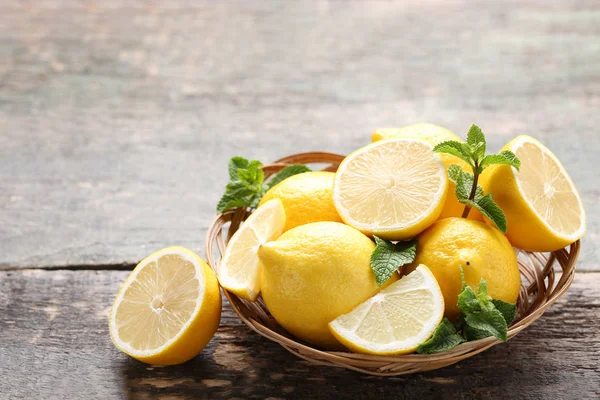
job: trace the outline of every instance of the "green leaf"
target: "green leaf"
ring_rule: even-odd
[[[474,178],[472,174],[465,172],[456,164],[451,164],[453,165],[448,166],[448,175],[449,179],[455,183],[456,187],[455,191],[457,198],[463,205],[470,196],[473,184]],[[478,184],[477,186],[475,197],[477,198],[483,196],[483,189]]]
[[[479,312],[466,315],[465,320],[468,327],[476,329],[481,334],[486,333],[490,336],[494,336],[500,340],[507,341],[507,324],[501,312],[494,308],[490,308]]]
[[[264,178],[264,173],[261,168],[249,166],[248,169],[238,169],[237,174],[238,172],[238,179],[243,182],[249,187],[261,187],[262,189],[262,185]]]
[[[473,158],[476,163],[479,164],[483,158],[485,154],[486,148],[486,142],[485,137],[482,131],[478,126],[473,124],[470,128],[467,135],[467,143],[470,147]]]
[[[290,165],[285,167],[270,180],[266,185],[266,190],[268,190],[291,176],[306,172],[311,172],[310,168],[304,165],[299,164],[297,165]]]
[[[381,286],[392,276],[397,269],[404,265],[413,262],[415,257],[417,245],[416,237],[409,241],[394,243],[383,240],[376,236],[374,236],[376,247],[371,255],[370,262],[378,285]]]
[[[217,208],[217,212],[221,213],[230,209],[244,207],[248,206],[246,200],[234,198],[225,194],[222,197],[218,203]]]
[[[484,309],[491,307],[490,304],[492,299],[491,298],[488,294],[486,281],[482,278],[481,277],[477,295],[477,299],[479,303],[481,308]]]
[[[456,141],[445,141],[436,145],[433,150],[435,152],[445,153],[453,155],[459,158],[472,165],[470,153],[466,144]]]
[[[445,317],[435,330],[431,338],[417,347],[416,352],[422,354],[429,354],[452,349],[461,343],[465,342],[465,340],[456,330],[453,324]]]
[[[501,300],[491,300],[497,310],[502,314],[506,322],[507,326],[510,326],[514,319],[516,315],[516,304],[512,303],[505,302]]]
[[[520,161],[516,155],[512,151],[506,150],[498,154],[494,154],[485,156],[482,161],[480,166],[482,171],[486,168],[491,165],[498,164],[505,164],[514,167],[518,170],[520,169]]]
[[[244,169],[248,168],[249,162],[248,160],[242,157],[238,156],[232,158],[229,162],[228,167],[230,179],[233,180],[238,179],[238,172],[237,172],[240,168]]]
[[[249,161],[242,157],[233,157],[229,162],[228,169],[230,180],[226,186],[224,193],[217,205],[217,212],[223,212],[233,208],[246,207],[256,207],[262,196],[263,190],[264,173],[261,168],[263,164],[257,160]]]
[[[458,301],[457,306],[467,315],[477,312],[481,311],[481,307],[478,300],[477,296],[474,290],[470,286],[464,285],[463,289],[458,296]]]
[[[503,212],[497,204],[493,201],[491,193],[489,193],[486,195],[478,198],[474,201],[469,200],[463,201],[466,204],[468,204],[480,211],[483,215],[493,222],[498,229],[503,233],[507,233],[507,221],[505,216]]]
[[[486,331],[477,329],[467,325],[463,328],[463,332],[464,338],[468,341],[470,341],[482,339],[493,335]]]

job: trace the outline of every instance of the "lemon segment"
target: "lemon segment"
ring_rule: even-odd
[[[448,184],[445,169],[438,155],[432,151],[432,146],[424,141],[412,139],[390,139],[376,142],[356,151],[345,158],[339,166],[334,183],[333,201],[344,222],[368,235],[376,235],[389,240],[402,240],[413,237],[433,223],[439,216],[446,200]]]
[[[340,342],[353,351],[368,354],[384,355],[403,354],[413,352],[420,344],[429,339],[442,319],[444,312],[444,299],[436,279],[426,266],[420,265],[413,272],[387,287],[377,294],[361,304],[349,313],[339,317],[329,323],[329,328],[331,332]]]
[[[222,287],[240,297],[250,301],[255,301],[260,292],[260,274],[262,266],[257,256],[257,252],[261,245],[276,239],[282,234],[286,220],[286,215],[282,203],[279,199],[272,199],[252,213],[235,233],[232,237],[219,264],[218,279]]]
[[[521,135],[509,142],[502,150],[512,150],[521,161],[520,171],[506,165],[494,165],[485,170],[481,177],[481,184],[485,192],[491,192],[495,201],[505,213],[508,225],[507,237],[514,246],[529,251],[555,251],[573,243],[584,235],[586,228],[586,216],[582,200],[573,182],[556,156],[540,142],[529,136]]]
[[[342,221],[334,205],[332,196],[335,173],[318,171],[320,172],[307,172],[292,176],[284,180],[267,191],[259,204],[260,207],[270,200],[276,198],[281,200],[286,214],[286,223],[284,228],[284,232],[297,226],[314,222],[327,221],[342,222]]]
[[[213,336],[219,324],[221,309],[220,291],[216,277],[207,264],[194,253],[182,247],[169,247],[151,255],[139,263],[129,276],[117,296],[109,315],[109,328],[112,341],[118,349],[134,358],[150,364],[169,365],[182,363],[194,357],[203,349]]]

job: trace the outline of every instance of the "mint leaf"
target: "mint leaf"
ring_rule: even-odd
[[[297,165],[290,165],[285,167],[278,173],[265,185],[267,190],[268,190],[281,182],[286,179],[294,175],[306,172],[310,172],[311,169],[304,165],[299,164]]]
[[[228,169],[230,180],[226,187],[223,195],[217,205],[217,212],[223,212],[233,208],[246,207],[256,207],[263,193],[263,189],[264,173],[261,168],[263,164],[257,160],[250,161],[242,157],[233,157],[229,162]]]
[[[490,307],[491,298],[488,294],[487,289],[487,285],[486,281],[482,278],[481,277],[477,295],[477,299],[482,309],[486,309]]]
[[[416,352],[422,354],[429,354],[452,349],[461,343],[465,342],[465,340],[456,330],[455,326],[445,317],[435,330],[431,338],[417,347]]]
[[[506,322],[507,326],[510,326],[514,319],[516,315],[516,304],[512,303],[505,302],[501,300],[491,300],[497,310],[501,313]]]
[[[451,164],[447,170],[449,179],[453,181],[456,186],[456,190],[455,190],[457,198],[461,203],[465,203],[470,196],[473,184],[474,178],[472,174],[465,172],[456,164]],[[481,186],[477,185],[475,197],[477,198],[483,196],[483,190]]]
[[[507,341],[507,324],[501,312],[494,308],[490,308],[479,312],[466,315],[465,320],[468,328],[473,328],[478,331],[478,336],[482,335],[486,333],[490,336],[494,336],[500,340]]]
[[[493,336],[493,335],[486,331],[477,329],[467,325],[463,328],[463,332],[464,338],[468,341],[483,339],[488,337]]]
[[[520,161],[516,155],[512,151],[506,150],[498,154],[488,155],[484,157],[482,161],[480,166],[482,171],[486,168],[491,165],[498,164],[505,164],[514,167],[519,170],[521,165]]]
[[[217,205],[217,212],[223,212],[233,208],[244,207],[250,207],[257,203],[260,199],[262,190],[262,187],[250,184],[237,179],[228,183],[224,194]]]
[[[462,290],[458,297],[458,301],[457,306],[467,315],[481,311],[481,307],[478,300],[477,296],[474,291],[470,286],[465,285]]]
[[[505,216],[503,212],[499,206],[493,201],[491,193],[489,193],[486,195],[475,199],[475,201],[469,200],[464,201],[464,203],[476,208],[478,210],[486,217],[495,224],[495,225],[504,235],[507,231],[507,221]]]
[[[245,207],[249,205],[244,199],[238,199],[230,196],[224,195],[218,203],[217,208],[217,212],[223,212],[230,209],[236,208]]]
[[[248,160],[242,157],[237,156],[230,159],[228,166],[229,175],[231,180],[239,179],[238,178],[238,169],[243,168],[241,169],[245,169],[248,168],[249,162]]]
[[[376,247],[371,255],[370,262],[378,285],[381,286],[392,276],[397,269],[406,264],[413,262],[416,254],[417,241],[416,237],[408,241],[395,243],[389,242],[374,236]]]
[[[445,141],[436,145],[433,150],[434,152],[438,152],[450,154],[455,156],[472,165],[471,158],[468,146],[464,143],[456,141]]]
[[[482,131],[478,126],[473,124],[470,128],[467,135],[467,143],[470,147],[472,156],[475,163],[479,164],[483,158],[485,154],[486,148],[486,142],[485,137]]]

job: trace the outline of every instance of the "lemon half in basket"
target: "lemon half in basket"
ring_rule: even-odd
[[[384,355],[403,354],[412,352],[432,335],[444,315],[444,299],[436,279],[426,266],[420,265],[413,272],[394,283],[358,306],[352,311],[337,318],[328,324],[332,334],[343,344],[350,349],[359,353]]]
[[[582,200],[573,182],[559,160],[548,148],[532,137],[521,135],[510,141],[502,150],[512,150],[521,161],[520,171],[508,165],[494,165],[485,170],[481,177],[481,184],[485,192],[491,192],[495,201],[505,213],[508,224],[507,237],[513,246],[529,251],[555,251],[573,243],[584,235],[586,228],[586,217]]]
[[[256,300],[260,292],[260,277],[261,265],[257,253],[261,245],[276,239],[282,234],[286,221],[286,217],[282,202],[278,199],[270,199],[250,215],[232,237],[227,246],[218,268],[218,280],[222,287],[242,298],[252,301]]]
[[[445,169],[438,154],[434,153],[431,145],[423,141],[414,139],[393,139],[376,142],[356,151],[345,158],[339,166],[334,183],[334,203],[344,222],[368,235],[375,235],[390,240],[404,240],[415,236],[434,222],[440,214],[445,203],[448,187]]]

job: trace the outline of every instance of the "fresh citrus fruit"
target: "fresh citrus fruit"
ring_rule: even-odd
[[[208,343],[218,328],[221,310],[221,299],[219,285],[213,272],[201,258],[191,251],[182,247],[169,247],[154,253],[140,262],[131,273],[118,293],[109,316],[109,328],[112,341],[119,350],[145,363],[163,365],[170,365],[182,363],[196,356]]]
[[[343,315],[330,322],[329,328],[332,333],[340,342],[353,351],[360,353],[386,355],[410,353],[431,336],[444,315],[444,299],[436,279],[426,266],[420,265],[414,271],[395,282],[358,306],[352,312]]]
[[[586,218],[582,200],[574,184],[558,159],[549,149],[532,137],[523,135],[517,137],[504,146],[503,150],[509,150],[515,153],[521,162],[520,171],[506,165],[494,165],[485,170],[481,177],[481,184],[485,192],[491,192],[494,200],[502,209],[506,215],[508,226],[507,237],[514,246],[529,251],[555,251],[573,243],[584,235],[586,228]]]
[[[342,222],[340,217],[334,206],[332,197],[333,185],[335,174],[331,172],[305,172],[288,178],[271,188],[262,198],[259,207],[274,198],[280,199],[283,205],[287,218],[284,232],[297,226],[313,222],[326,221]]]
[[[443,127],[429,123],[418,123],[399,128],[390,128],[378,129],[372,133],[372,143],[381,140],[400,138],[420,139],[434,146],[445,141],[454,141],[463,142],[460,138],[449,130]],[[455,193],[455,185],[453,181],[448,180],[448,193],[446,201],[438,219],[450,217],[458,217],[462,216],[465,205],[459,202]],[[447,170],[449,165],[456,164],[460,166],[463,171],[472,173],[472,168],[464,161],[453,155],[440,152],[439,157]],[[476,220],[483,220],[481,213],[475,209],[471,209],[468,218]]]
[[[280,199],[272,199],[252,213],[230,239],[223,256],[219,264],[218,273],[219,282],[223,288],[247,300],[254,301],[260,293],[260,274],[261,266],[257,254],[259,246],[280,236],[283,230],[287,218]]]
[[[334,183],[333,201],[343,221],[368,235],[376,235],[389,240],[401,240],[415,236],[430,225],[438,218],[445,202],[448,188],[446,173],[438,155],[432,151],[432,146],[424,141],[411,139],[391,139],[373,143],[352,153],[343,160],[338,169]]]
[[[412,264],[407,268],[408,272],[412,271],[420,264],[426,264],[436,278],[441,288],[445,300],[446,316],[450,318],[456,317],[460,311],[457,305],[458,297],[462,287],[460,268],[462,266],[466,283],[476,291],[482,277],[487,282],[488,292],[492,298],[512,303],[517,300],[520,288],[520,274],[517,262],[516,253],[507,239],[499,230],[480,221],[474,221],[462,218],[447,218],[436,222],[419,236],[416,258]]]
[[[329,331],[327,324],[340,315],[349,312],[355,307],[379,291],[370,263],[370,257],[375,245],[370,239],[352,227],[337,222],[316,222],[294,228],[286,232],[276,240],[265,244],[259,249],[258,254],[263,266],[261,285],[263,299],[269,311],[282,327],[297,337],[315,345],[330,349],[338,349],[343,348]],[[389,282],[397,279],[396,273]]]
[[[375,130],[372,134],[372,143],[380,140],[400,138],[419,139],[434,145],[444,141],[462,141],[459,137],[449,130],[443,127],[429,123],[417,123],[399,128],[384,128]]]

